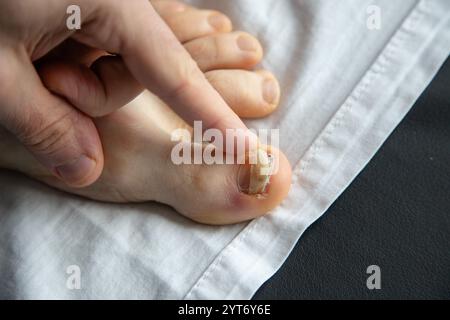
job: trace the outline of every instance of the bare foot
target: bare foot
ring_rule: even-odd
[[[146,92],[125,107],[105,117],[95,120],[103,145],[105,160],[105,168],[99,180],[90,187],[78,189],[68,187],[48,173],[12,136],[5,132],[0,132],[0,167],[20,171],[53,187],[96,200],[121,203],[155,201],[169,205],[185,216],[198,222],[210,224],[228,224],[249,220],[265,214],[280,204],[287,195],[290,186],[291,170],[288,161],[281,152],[277,152],[279,168],[276,174],[271,176],[269,184],[262,197],[244,192],[240,185],[249,185],[251,167],[246,165],[175,165],[170,158],[175,142],[171,142],[171,133],[178,128],[190,128],[173,111],[150,92]],[[271,113],[278,105],[280,93],[278,83],[272,74],[266,71],[247,71],[262,60],[262,47],[255,38],[243,32],[231,32],[231,22],[225,15],[214,11],[199,10],[174,1],[159,0],[152,3],[197,62],[211,83],[240,117],[262,117]],[[50,80],[43,74],[44,83]]]

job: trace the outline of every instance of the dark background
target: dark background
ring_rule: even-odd
[[[254,299],[450,299],[450,58],[406,117],[365,169],[324,215],[306,231],[281,269],[255,295]],[[367,277],[366,270],[369,265],[378,265],[381,269],[381,290],[368,290],[366,284]]]

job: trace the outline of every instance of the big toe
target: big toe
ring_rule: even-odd
[[[171,192],[164,193],[161,201],[170,205],[182,214],[195,221],[206,224],[218,225],[238,223],[256,218],[266,214],[279,205],[286,197],[290,189],[291,173],[290,165],[284,154],[272,148],[270,152],[271,160],[271,172],[262,172],[260,163],[253,165],[231,165],[227,164],[215,165],[177,165],[169,164],[173,167],[165,172],[172,176],[165,181],[171,181]]]

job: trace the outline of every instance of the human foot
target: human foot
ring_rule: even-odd
[[[184,215],[199,222],[211,224],[227,224],[248,220],[264,214],[278,205],[288,193],[290,182],[290,166],[283,154],[277,152],[279,169],[270,179],[269,189],[255,189],[266,194],[262,197],[246,194],[238,184],[247,185],[243,188],[250,192],[250,173],[244,173],[251,167],[243,165],[176,165],[169,159],[174,144],[171,140],[171,133],[178,128],[190,128],[164,104],[148,91],[137,99],[117,112],[95,120],[103,145],[105,157],[105,168],[99,180],[89,188],[77,189],[69,188],[51,175],[19,144],[8,133],[2,133],[0,141],[0,166],[17,170],[57,188],[96,200],[115,202],[133,202],[156,201],[170,205]],[[266,71],[253,72],[235,69],[251,68],[262,59],[262,50],[256,39],[244,33],[229,33],[231,26],[228,19],[219,13],[199,10],[170,1],[155,1],[154,5],[201,67],[210,81],[237,114],[243,117],[258,117],[267,115],[278,105],[279,89],[274,77]],[[219,29],[212,28],[208,21],[212,14],[214,23]],[[43,80],[47,83],[53,79],[44,73]]]

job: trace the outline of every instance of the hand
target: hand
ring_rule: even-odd
[[[158,15],[147,0],[78,0],[81,11],[82,25],[75,33],[66,27],[67,9],[72,2],[65,0],[3,0],[0,4],[0,124],[15,135],[20,142],[51,172],[71,187],[82,187],[90,185],[98,179],[103,169],[103,153],[99,135],[91,117],[103,116],[119,108],[137,96],[145,87],[159,96],[190,124],[195,120],[202,120],[204,129],[214,127],[224,132],[227,128],[246,129],[244,125],[207,81],[192,59]],[[77,48],[76,52],[98,56],[95,62],[88,66],[83,65],[81,55],[60,61],[53,60],[52,52],[69,42]],[[43,86],[39,74],[46,73],[47,87]],[[42,62],[39,73],[36,69],[36,62]],[[105,51],[116,55],[104,55]]]

